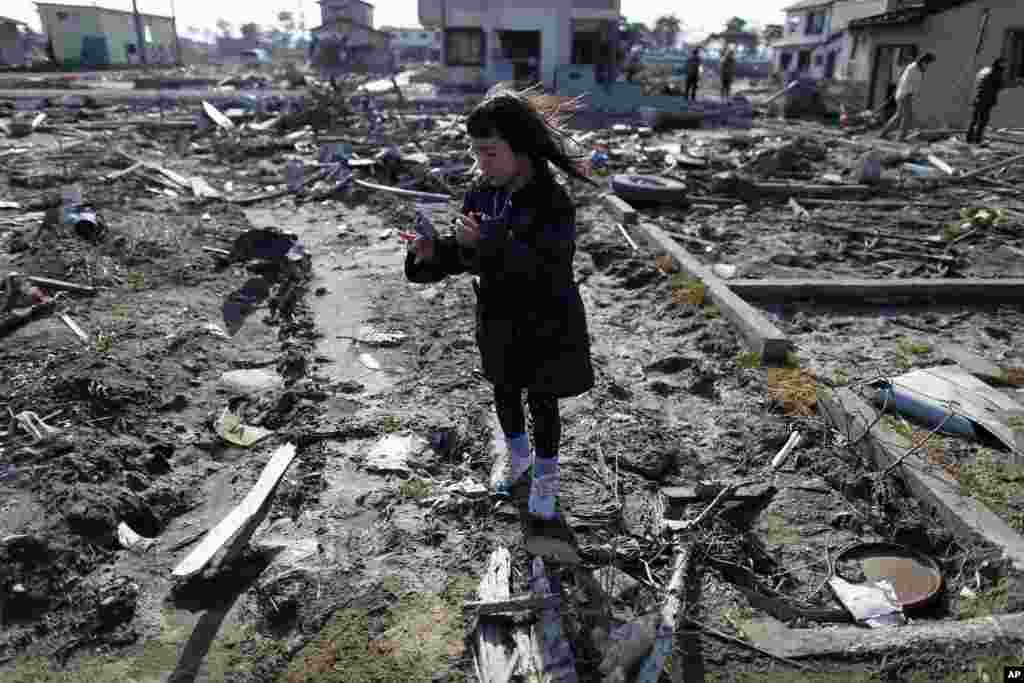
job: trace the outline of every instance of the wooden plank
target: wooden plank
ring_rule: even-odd
[[[537,597],[531,594],[511,597],[507,600],[495,602],[481,601],[474,601],[463,603],[463,610],[473,612],[478,615],[506,614],[510,613],[539,610],[560,605],[562,601],[556,596]]]
[[[935,621],[923,619],[908,627],[873,629],[846,626],[823,628],[791,628],[773,619],[757,619],[755,628],[743,630],[747,639],[757,646],[777,656],[794,659],[839,657],[848,659],[852,653],[865,660],[890,656],[895,652],[944,652],[973,651],[981,644],[996,644],[1007,652],[1024,642],[1024,613],[1016,613],[981,617],[962,621],[947,620]]]
[[[234,539],[222,559],[226,563],[236,551],[247,543],[249,537],[269,510],[269,504],[279,482],[296,456],[296,445],[288,443],[276,450],[263,470],[257,482],[242,501],[219,523],[205,536],[200,544],[173,570],[172,575],[177,578],[189,578],[201,572],[211,561],[217,553]]]
[[[705,286],[705,296],[721,310],[723,316],[739,329],[751,350],[759,353],[766,364],[776,364],[784,362],[791,345],[787,337],[762,314],[732,291],[730,287],[679,245],[661,227],[648,223],[639,223],[638,230],[661,251],[669,254],[689,277],[701,280]]]
[[[979,540],[1002,548],[1004,554],[1018,570],[1024,569],[1024,538],[987,507],[974,499],[960,495],[959,483],[946,474],[942,468],[928,463],[921,452],[905,458],[897,470],[910,490],[932,514],[938,515],[965,544],[973,545]],[[840,433],[857,444],[861,452],[872,457],[880,470],[884,470],[903,457],[910,447],[910,441],[885,427],[881,422],[876,423],[876,411],[848,388],[844,388],[818,396],[821,412]],[[868,425],[874,424],[866,438],[860,439]]]
[[[1024,297],[1024,279],[939,279],[912,278],[885,280],[853,279],[815,280],[796,279],[731,280],[728,285],[736,294],[750,300],[765,301],[788,301],[802,299],[812,299],[820,301],[859,302],[937,301],[964,303],[973,302],[1011,301],[1018,302]]]
[[[637,213],[635,209],[618,196],[611,193],[603,195],[602,199],[606,207],[613,212],[618,222],[626,226],[631,226],[637,224]]]
[[[94,295],[98,292],[95,287],[83,285],[65,281],[43,277],[31,276],[24,276],[26,280],[35,285],[48,289],[58,291],[67,291],[78,294],[89,295]],[[0,285],[4,284],[0,281]]]

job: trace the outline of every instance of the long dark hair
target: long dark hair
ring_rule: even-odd
[[[517,92],[500,85],[489,91],[482,102],[473,109],[467,120],[467,131],[472,138],[498,137],[505,141],[514,153],[528,157],[537,171],[547,172],[548,161],[572,178],[597,186],[594,182],[580,173],[576,165],[586,157],[568,153],[568,147],[576,144],[562,128],[565,117],[578,108],[580,99],[530,94],[531,90]]]

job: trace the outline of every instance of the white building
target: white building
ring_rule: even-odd
[[[565,65],[592,64],[606,77],[614,71],[618,46],[618,23],[620,15],[620,0],[510,0],[501,4],[482,0],[419,0],[419,19],[423,26],[440,28],[443,34],[442,57],[450,83],[461,85],[486,85],[497,81],[540,82],[554,88],[557,67]]]
[[[848,28],[849,22],[885,11],[886,0],[803,0],[784,9],[786,17],[782,39],[773,44],[776,70],[787,80],[797,77],[844,80],[853,78],[849,66],[851,55],[855,46]]]

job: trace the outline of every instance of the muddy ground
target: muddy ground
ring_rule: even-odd
[[[350,185],[238,205],[174,190],[151,173],[107,177],[133,164],[117,148],[186,176],[198,175],[232,198],[283,188],[285,160],[302,159],[311,173],[318,150],[305,139],[294,149],[235,150],[201,137],[183,149],[175,131],[101,132],[65,153],[44,133],[16,143],[34,151],[7,157],[0,196],[23,207],[3,211],[1,269],[97,286],[96,297],[64,295],[57,305],[88,334],[84,343],[55,314],[34,319],[0,341],[0,395],[11,413],[32,410],[62,432],[41,445],[13,426],[0,443],[0,463],[16,468],[0,485],[0,670],[4,681],[473,681],[472,637],[462,613],[494,548],[505,545],[514,553],[513,593],[525,591],[528,562],[518,501],[499,505],[464,485],[489,481],[493,421],[490,388],[476,372],[471,286],[464,278],[424,287],[402,278],[403,247],[394,234],[412,215],[408,201]],[[974,302],[929,308],[841,308],[781,303],[764,309],[797,344],[788,370],[764,369],[714,307],[693,302],[692,284],[626,243],[595,190],[578,188],[580,247],[577,269],[590,322],[597,387],[563,404],[563,503],[583,564],[555,569],[568,605],[563,615],[582,681],[597,681],[601,650],[592,630],[604,624],[588,576],[610,589],[614,617],[627,621],[655,607],[671,570],[673,549],[654,530],[660,487],[755,479],[772,485],[755,501],[731,505],[700,535],[694,620],[740,638],[764,615],[810,630],[849,619],[824,586],[830,554],[853,541],[890,540],[934,556],[946,577],[939,601],[913,619],[949,621],[1022,609],[1017,580],[989,548],[962,546],[891,477],[882,477],[815,413],[815,390],[934,364],[940,342],[955,342],[1007,367],[1023,366],[1020,307],[987,308]],[[710,264],[733,263],[742,277],[936,276],[914,259],[884,260],[848,254],[857,244],[829,229],[840,222],[919,236],[941,234],[963,206],[1014,205],[978,190],[945,192],[950,208],[866,214],[820,207],[802,220],[784,202],[663,208],[643,212]],[[686,667],[713,680],[973,680],[1020,655],[1012,646],[980,644],[973,652],[920,651],[809,662],[825,675],[812,679],[752,650],[709,637],[690,641]],[[253,485],[274,448],[289,441],[300,450],[244,555],[190,583],[173,583],[169,573]],[[1010,277],[1019,266],[1019,220],[960,244],[955,274]],[[106,221],[109,232],[95,245],[44,218],[73,181]],[[275,228],[296,236],[310,256],[311,270],[235,250],[236,239],[253,228]],[[224,443],[211,427],[225,407],[275,434],[248,450]],[[647,141],[733,153],[751,149],[725,135],[686,131]],[[245,396],[223,385],[224,372],[259,368],[280,376],[280,383]],[[450,164],[467,161],[458,135],[423,135],[422,152]],[[765,466],[796,427],[804,442],[773,481],[764,480]],[[971,466],[979,448],[949,441],[936,456],[938,464]],[[381,465],[374,448],[403,437],[412,450],[405,463]],[[156,543],[148,550],[122,548],[115,532],[120,521]],[[245,318],[238,326],[224,321],[224,306],[248,282]],[[835,160],[848,158],[815,127],[794,125]],[[932,187],[911,185],[885,191],[908,201],[937,198]],[[805,178],[830,171],[824,158],[797,157]],[[345,133],[367,157],[376,149],[358,126]],[[359,176],[388,184],[408,177],[378,168]],[[367,343],[371,331],[401,333],[392,344]],[[695,195],[711,181],[702,170],[688,177]],[[696,514],[699,504],[669,509],[679,519]],[[467,179],[454,174],[448,184],[458,194]],[[612,169],[645,168],[626,157]],[[413,186],[438,192],[436,180]],[[227,259],[202,247],[234,251]]]

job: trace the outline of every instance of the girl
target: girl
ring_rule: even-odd
[[[505,496],[530,472],[529,514],[548,520],[557,518],[558,456],[561,431],[558,399],[583,394],[594,385],[585,312],[573,275],[576,230],[574,205],[552,174],[549,163],[577,179],[590,183],[565,152],[566,142],[553,116],[548,121],[525,96],[507,91],[492,93],[468,116],[467,125],[481,177],[465,197],[455,237],[434,237],[409,231],[401,235],[410,244],[404,271],[409,281],[420,283],[437,282],[452,274],[473,273],[476,296],[476,336],[485,377],[494,384],[495,408],[509,451],[509,463],[493,493]],[[527,435],[522,395],[525,389],[532,419],[535,459]]]

